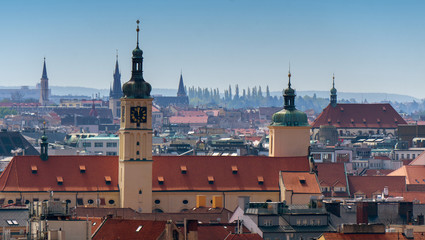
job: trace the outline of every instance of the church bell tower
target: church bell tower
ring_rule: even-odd
[[[139,47],[139,20],[137,20],[137,47],[133,50],[132,65],[132,75],[130,80],[123,85],[123,96],[121,99],[121,120],[119,134],[119,174],[120,206],[123,208],[131,208],[139,212],[148,213],[152,213],[152,103],[153,99],[150,94],[152,86],[143,79],[143,52]]]

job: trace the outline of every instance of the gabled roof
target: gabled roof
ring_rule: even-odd
[[[425,151],[423,152],[419,155],[412,161],[408,164],[411,165],[421,165],[425,166]]]
[[[99,229],[92,237],[93,240],[99,239],[100,240],[105,240],[112,239],[110,240],[121,239],[135,239],[154,240],[158,239],[165,230],[166,221],[135,220],[121,219],[107,219],[102,225]]]
[[[406,124],[406,122],[389,103],[362,104],[345,104],[339,103],[334,107],[330,104],[326,107],[313,123],[311,128],[318,128],[322,125],[332,125],[338,128],[397,128],[397,124]]]
[[[154,191],[279,191],[278,181],[279,171],[309,171],[308,157],[287,157],[245,156],[241,157],[221,156],[153,156],[153,163],[152,186]],[[15,156],[0,177],[0,191],[20,191],[24,192],[33,191],[118,191],[118,156],[49,156],[48,161],[42,161],[39,156]],[[79,167],[84,164],[86,170],[83,173]],[[232,171],[232,166],[237,166],[238,172]],[[186,171],[182,172],[181,166],[186,166]],[[110,183],[105,180],[108,175]],[[161,181],[157,180],[161,177]]]
[[[317,176],[319,180],[319,182],[325,186],[333,186],[338,183],[345,185],[346,188],[347,186],[344,163],[316,163],[318,174]]]
[[[404,236],[404,234],[400,233],[391,233],[389,232],[384,234],[380,233],[361,233],[355,234],[333,233],[323,233],[320,239],[329,240],[351,240],[364,239],[385,240],[400,240],[409,239]],[[421,239],[421,240],[425,239],[425,236],[420,233],[414,233],[414,239]]]
[[[10,152],[13,150],[22,149],[22,152],[18,154],[31,155],[39,155],[39,153],[23,136],[20,132],[2,131],[0,133],[0,155],[3,156],[12,156],[14,155]]]
[[[388,191],[401,192],[407,191],[406,190],[405,177],[401,176],[348,176],[349,186],[351,194],[361,192],[365,194],[367,198],[372,198],[373,193],[378,191],[382,192],[386,186],[390,190]]]
[[[284,186],[285,186],[286,190],[292,191],[294,193],[300,193],[317,194],[321,194],[321,191],[315,174],[314,173],[306,172],[281,172],[281,174]]]
[[[406,184],[425,184],[425,166],[421,165],[403,165],[403,166],[396,170],[388,174],[388,176],[402,176],[406,177]]]
[[[255,156],[242,156],[238,157],[226,156],[159,156],[153,156],[153,191],[279,191],[278,183],[279,171],[309,171],[309,166],[307,157],[277,157]],[[164,181],[161,185],[158,181],[159,176],[164,177]],[[187,169],[186,173],[182,173],[181,168],[183,164]],[[237,166],[238,170],[235,174],[232,170],[232,166]],[[208,181],[208,177],[213,177],[214,181],[212,183]],[[258,177],[262,177],[263,181],[261,184]]]
[[[41,192],[50,191],[118,191],[118,158],[115,156],[49,156],[49,160],[45,161],[41,160],[39,156],[15,156],[0,177],[0,191],[12,192],[15,191],[43,191]],[[110,176],[112,180],[110,184],[106,184],[105,176]],[[86,169],[85,173],[80,173],[80,165],[84,165]],[[64,182],[60,185],[57,177],[61,177]],[[33,166],[37,167],[34,170]]]

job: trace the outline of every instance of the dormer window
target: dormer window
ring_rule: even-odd
[[[214,184],[214,177],[212,176],[208,176],[208,180],[209,184]]]
[[[300,183],[303,184],[307,183],[306,182],[306,180],[304,176],[299,176],[298,178]]]
[[[362,119],[364,124],[365,122],[366,124],[366,119],[365,118]]]
[[[385,113],[386,111],[386,107],[384,105],[382,108]]]
[[[354,123],[354,119],[352,118],[350,119],[351,123]]]
[[[112,184],[111,183],[111,177],[109,176],[105,176],[105,183],[108,185]]]
[[[37,166],[36,165],[32,165],[31,168],[32,174],[37,174],[38,170]]]
[[[264,180],[263,176],[258,176],[257,179],[259,185],[263,185],[264,181]]]
[[[344,112],[344,108],[342,107],[340,108],[341,112]]]
[[[181,165],[180,168],[182,174],[186,174],[187,172],[187,166],[185,165]]]
[[[63,185],[63,180],[62,176],[58,176],[56,177],[57,179],[57,184],[59,185]]]
[[[232,172],[233,174],[237,174],[238,173],[238,169],[236,165],[232,165],[234,166],[231,166]]]
[[[86,166],[84,165],[79,165],[80,174],[81,173],[85,173],[86,171]]]
[[[380,123],[381,122],[380,118],[377,118],[377,123]]]

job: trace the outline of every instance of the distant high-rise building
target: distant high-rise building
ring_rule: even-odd
[[[48,80],[46,66],[46,59],[44,58],[43,72],[42,75],[40,85],[40,97],[39,101],[42,106],[44,106],[48,104],[49,100],[49,95]]]
[[[109,102],[109,108],[111,109],[114,118],[119,118],[120,116],[120,98],[123,96],[121,86],[121,75],[119,70],[118,57],[118,53],[116,56],[116,61],[115,70],[113,76],[114,81],[113,82],[112,88],[110,89]]]

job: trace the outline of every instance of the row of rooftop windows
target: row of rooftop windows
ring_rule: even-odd
[[[117,143],[115,142],[107,142],[106,145],[107,148],[115,148],[117,147]],[[95,148],[99,148],[104,146],[104,143],[102,142],[94,142],[94,146]],[[92,145],[92,143],[90,142],[83,142],[82,145],[82,147],[91,147]]]
[[[92,199],[89,199],[85,202],[83,198],[77,198],[76,201],[77,205],[81,205],[82,206],[86,204],[90,205],[97,204],[101,205],[102,206],[106,205],[106,201],[105,198],[100,198],[96,201]],[[5,200],[7,199],[3,198],[1,199],[0,200],[0,205],[9,204],[15,204],[19,205],[24,204],[28,204],[32,201],[28,200],[23,201],[22,199],[18,198],[14,199],[16,200],[11,199]],[[113,205],[115,204],[115,200],[111,199],[107,201],[109,205]],[[33,197],[32,202],[38,202],[41,200],[38,198],[34,198]],[[69,204],[73,203],[72,202],[72,200],[68,199],[64,200]],[[54,201],[61,201],[60,198],[54,198]],[[48,199],[44,199],[43,202],[45,202],[49,201]]]

